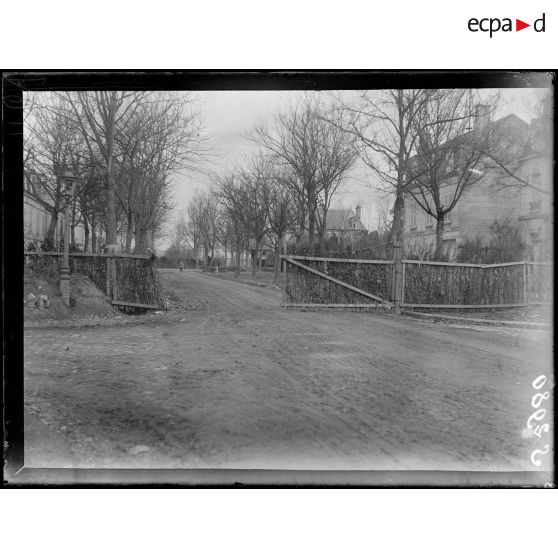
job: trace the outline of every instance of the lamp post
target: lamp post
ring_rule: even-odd
[[[59,177],[61,185],[61,190],[65,200],[64,227],[63,264],[62,265],[60,279],[60,292],[64,302],[68,307],[70,304],[70,276],[69,255],[70,233],[70,206],[74,193],[75,183],[77,179],[69,168],[65,167]]]

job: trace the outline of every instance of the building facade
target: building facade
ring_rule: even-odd
[[[40,201],[43,196],[46,198],[47,194],[38,181],[32,188],[30,181],[26,174],[24,181],[24,201],[23,205],[24,217],[24,244],[25,250],[40,250],[46,239],[51,220],[51,214]],[[60,242],[64,236],[64,213],[60,211],[54,236],[54,243],[56,248],[60,247]],[[77,224],[74,230],[75,240],[76,248],[83,249],[85,234],[82,224]]]
[[[530,139],[520,160],[519,176],[526,184],[520,189],[519,210],[519,217],[522,240],[526,247],[526,258],[536,260],[548,260],[552,259],[553,237],[553,219],[552,196],[554,180],[553,172],[552,137],[548,126],[552,119],[544,115],[532,123]]]
[[[361,221],[361,206],[357,205],[354,209],[330,209],[327,214],[325,234],[325,239],[328,240],[334,238],[338,240],[342,246],[354,244],[352,243],[368,233],[367,229]]]
[[[489,172],[469,190],[464,192],[454,208],[445,215],[443,236],[444,254],[451,260],[455,258],[461,245],[467,240],[486,239],[490,237],[492,228],[495,223],[516,223],[520,216],[520,197],[515,190],[494,188],[495,180],[494,171]],[[411,196],[405,196],[405,216],[404,233],[406,253],[425,258],[434,255],[436,239],[436,221],[433,216],[424,211]],[[440,187],[440,194],[443,205],[449,205],[454,191],[452,184]]]
[[[545,152],[533,152],[528,143],[514,166],[516,173],[525,183],[506,176],[507,181],[502,180],[502,170],[496,166],[485,165],[482,170],[483,176],[469,189],[465,190],[451,212],[445,215],[443,237],[443,253],[450,260],[455,259],[461,246],[468,241],[488,242],[497,226],[505,226],[518,231],[520,237],[518,253],[522,259],[539,260],[548,259],[551,254],[552,229],[550,196],[541,192],[552,191],[552,166],[550,156]],[[426,260],[434,255],[436,241],[436,219],[422,209],[412,195],[408,193],[405,197],[404,242],[406,254]],[[441,202],[446,207],[450,204],[455,188],[455,178],[450,175],[442,182],[439,189]],[[519,119],[511,114],[507,120]],[[527,185],[540,186],[540,191]]]

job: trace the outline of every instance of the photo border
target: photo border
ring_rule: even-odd
[[[524,471],[502,472],[410,470],[402,471],[335,471],[220,469],[186,470],[160,469],[38,469],[24,467],[24,437],[23,314],[21,303],[23,296],[23,135],[23,91],[76,90],[190,90],[194,91],[257,90],[341,90],[419,88],[516,88],[554,87],[555,73],[543,70],[505,71],[464,70],[318,71],[181,71],[99,71],[23,71],[3,73],[2,85],[3,117],[2,127],[4,201],[3,206],[3,260],[4,282],[3,305],[4,348],[4,483],[10,486],[113,486],[268,487],[541,487],[551,474],[554,482],[554,471]],[[557,434],[554,428],[554,448]]]

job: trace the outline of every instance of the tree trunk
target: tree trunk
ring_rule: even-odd
[[[54,246],[55,239],[55,235],[58,222],[58,213],[55,208],[50,215],[50,221],[49,226],[46,237],[46,241],[47,245]]]
[[[74,197],[71,209],[71,228],[70,230],[71,234],[70,245],[71,247],[75,247],[75,229],[77,224],[76,221],[76,198]]]
[[[310,255],[314,255],[315,232],[315,207],[312,206],[309,212],[309,241]]]
[[[282,240],[280,236],[277,240],[277,243],[275,248],[274,269],[274,282],[276,282],[278,278],[280,270],[281,264],[280,254],[281,250]]]
[[[396,197],[394,207],[393,224],[392,222],[391,239],[392,243],[396,241],[403,241],[404,219],[404,201],[402,187],[396,191]]]
[[[146,227],[141,225],[138,227],[136,227],[135,250],[133,251],[137,254],[145,254],[147,250],[148,244],[148,231]]]
[[[439,261],[443,259],[444,253],[443,254],[444,248],[443,244],[444,222],[444,215],[438,215],[436,223],[436,237],[435,252],[434,257],[435,261]]]
[[[87,217],[86,217],[84,213],[83,217],[84,225],[84,245],[83,249],[84,253],[88,252],[89,248],[90,231],[89,224]]]
[[[236,253],[236,260],[235,277],[239,277],[240,273],[241,257],[241,251],[239,247],[239,244],[237,244]]]
[[[129,254],[131,250],[132,241],[134,233],[134,215],[132,211],[128,212],[126,239],[125,244],[125,252]]]
[[[323,210],[322,222],[318,232],[319,236],[319,246],[322,257],[326,251],[325,239],[326,240],[325,236],[327,225],[327,212],[328,210],[324,205]]]
[[[255,249],[253,253],[252,264],[252,272],[251,274],[253,279],[255,277],[257,269],[257,261],[260,248],[260,244],[257,240],[256,243]]]
[[[98,251],[97,240],[97,233],[96,224],[94,220],[92,223],[91,248],[91,249],[94,254]]]
[[[109,156],[109,161],[107,165],[107,204],[106,208],[107,212],[106,235],[106,239],[105,243],[107,248],[110,253],[115,253],[117,242],[117,232],[116,209],[116,199],[114,179],[112,175],[112,156]]]
[[[295,234],[296,240],[296,244],[299,244],[301,241],[304,233],[305,225],[305,219],[306,217],[304,212],[302,212],[300,219],[299,228],[296,232]]]

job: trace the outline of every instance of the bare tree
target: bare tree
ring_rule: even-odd
[[[53,247],[55,233],[60,213],[65,209],[65,198],[58,177],[60,170],[69,166],[75,174],[78,174],[85,158],[84,145],[79,134],[64,115],[64,110],[68,110],[68,103],[54,96],[47,96],[40,105],[36,99],[29,108],[30,113],[25,120],[25,150],[24,165],[26,180],[37,200],[51,216],[45,240],[47,245]],[[72,220],[76,222],[76,207],[72,207]],[[81,181],[78,185],[78,195],[84,185]]]
[[[325,234],[327,227],[327,216],[333,197],[346,177],[348,173],[354,164],[357,157],[356,142],[354,137],[329,121],[330,111],[319,107],[316,110],[316,116],[323,123],[319,128],[320,137],[320,148],[318,152],[319,169],[318,192],[318,210],[316,214],[320,246],[321,251],[325,250]]]
[[[284,187],[281,181],[275,180],[272,184],[270,191],[270,197],[268,214],[270,243],[274,249],[274,280],[277,281],[281,265],[280,259],[281,247],[288,231],[292,230],[295,224],[296,216],[295,205],[293,201],[291,193]]]
[[[393,203],[390,195],[383,195],[378,198],[377,203],[378,227],[377,227],[379,232],[383,233],[392,229],[393,213],[392,211]]]
[[[178,264],[185,250],[188,238],[187,225],[185,215],[181,213],[174,224],[170,234],[171,252]]]
[[[410,161],[407,179],[407,191],[421,209],[434,218],[436,222],[435,260],[443,257],[443,236],[446,217],[455,207],[465,192],[477,183],[485,174],[481,164],[485,153],[491,130],[488,120],[495,107],[490,105],[484,105],[473,108],[472,92],[468,90],[434,90],[428,92],[427,100],[421,104],[413,123],[413,133],[416,138],[416,154]],[[471,129],[471,119],[475,120],[475,126]]]
[[[552,90],[548,89],[540,99],[535,108],[535,114],[530,127],[529,133],[524,133],[520,130],[513,130],[504,137],[494,137],[486,145],[486,166],[497,171],[496,176],[497,188],[517,193],[523,188],[531,189],[549,198],[552,194],[552,180],[544,182],[540,180],[540,175],[526,175],[522,171],[525,157],[545,157],[550,167],[552,160],[553,132],[554,124],[552,110],[553,99]]]
[[[117,136],[126,126],[137,110],[142,100],[145,96],[145,92],[105,91],[86,92],[80,91],[74,94],[70,93],[64,95],[71,107],[71,111],[67,111],[67,116],[76,128],[80,130],[89,151],[90,159],[96,166],[100,175],[104,177],[106,192],[106,248],[111,252],[115,251],[117,246],[117,219],[116,196],[116,182],[115,178],[117,146],[116,140]]]
[[[252,278],[256,273],[257,269],[261,268],[261,251],[262,242],[269,229],[268,221],[271,189],[274,176],[273,167],[269,160],[257,155],[240,171],[240,180],[242,185],[243,203],[243,209],[244,227],[254,244],[254,250],[252,258]]]
[[[248,233],[245,223],[245,193],[238,177],[234,174],[228,174],[221,178],[216,180],[216,194],[222,206],[224,215],[224,219],[229,228],[232,245],[234,249],[235,265],[235,276],[238,277],[240,272],[240,259],[242,251],[247,248],[248,242]]]
[[[283,183],[293,190],[293,199],[299,203],[300,228],[304,230],[304,222],[307,217],[310,248],[313,249],[316,229],[318,229],[322,242],[326,225],[328,208],[333,194],[355,161],[354,139],[342,129],[332,124],[317,96],[307,96],[302,102],[276,115],[273,129],[269,130],[260,125],[256,128],[253,139],[273,156],[275,163],[281,167],[286,167],[282,175]],[[321,208],[321,219],[317,224],[318,208]]]
[[[151,245],[154,235],[166,217],[171,207],[167,200],[173,174],[191,170],[195,170],[204,152],[203,142],[200,138],[201,120],[195,104],[189,96],[184,94],[152,93],[141,105],[130,120],[127,127],[120,132],[117,138],[120,153],[119,162],[117,197],[126,214],[126,250],[130,252],[132,237],[136,239],[136,252],[143,252]]]
[[[195,251],[201,248],[203,251],[205,265],[210,266],[213,264],[215,249],[217,247],[219,234],[219,209],[217,196],[211,192],[207,193],[197,193],[190,202],[187,208],[187,233],[192,242]]]
[[[355,137],[359,155],[362,160],[374,173],[379,181],[376,187],[385,193],[391,193],[395,195],[391,236],[392,241],[401,241],[403,237],[404,217],[404,195],[408,184],[409,174],[409,163],[416,151],[417,136],[416,119],[421,108],[428,98],[428,92],[424,90],[389,90],[385,91],[365,91],[357,92],[347,99],[340,95],[336,96],[336,109],[330,117],[330,121]]]
[[[77,195],[84,227],[84,251],[88,251],[97,252],[100,247],[99,242],[101,225],[106,219],[106,204],[105,195],[106,191],[104,187],[103,179],[97,175],[94,169],[90,168],[84,169],[80,168],[81,173],[80,177],[83,185],[80,189]]]

